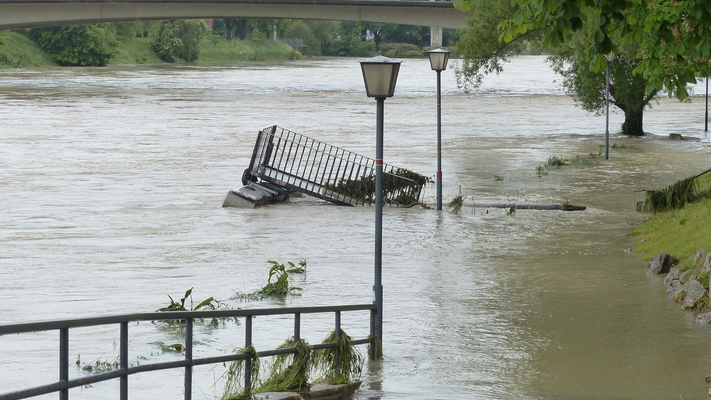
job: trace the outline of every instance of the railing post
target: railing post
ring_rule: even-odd
[[[59,380],[65,383],[69,381],[69,328],[60,328],[59,361]],[[69,396],[68,397],[69,392],[68,389],[62,389],[60,392],[60,400],[68,400]]]
[[[193,319],[191,318],[186,319],[185,359],[188,363],[185,367],[185,389],[184,400],[191,400],[192,390],[192,361],[193,339]]]
[[[244,373],[244,378],[245,382],[244,384],[245,392],[250,393],[251,383],[252,385],[251,379],[252,361],[251,357],[245,360],[244,365],[245,370]],[[245,331],[245,349],[252,346],[252,315],[246,316]]]
[[[128,342],[128,321],[120,322],[120,368],[125,375],[120,376],[120,400],[128,400]]]
[[[337,340],[340,339],[341,335],[341,312],[336,310],[335,315],[335,337]],[[336,364],[338,364],[340,360],[340,347],[338,346],[336,347],[335,356],[335,360]]]
[[[294,316],[294,341],[297,342],[300,340],[300,317],[301,313],[295,313]]]
[[[376,332],[375,329],[376,317],[377,309],[371,309],[370,314],[370,334],[371,342],[370,351],[370,355],[369,355],[371,360],[376,360],[376,341],[375,337]]]

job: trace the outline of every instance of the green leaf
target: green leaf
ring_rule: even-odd
[[[594,73],[598,73],[607,66],[607,62],[603,56],[601,55],[596,55],[592,63],[591,69]]]
[[[214,309],[214,305],[213,307],[212,304],[214,301],[214,297],[210,297],[204,300],[194,308],[195,311],[199,310],[204,307],[208,307],[209,305],[209,308]]]

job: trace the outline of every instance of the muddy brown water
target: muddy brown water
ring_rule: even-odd
[[[696,324],[693,316],[666,299],[659,279],[644,276],[644,261],[623,251],[636,245],[628,233],[645,219],[634,207],[643,189],[657,188],[710,168],[711,141],[703,131],[703,99],[697,91],[690,104],[664,98],[647,113],[645,138],[624,138],[617,133],[623,115],[613,111],[610,160],[565,167],[538,178],[535,168],[553,155],[569,158],[595,153],[604,142],[605,119],[577,110],[541,57],[520,57],[475,93],[458,91],[451,69],[443,74],[443,160],[445,204],[461,191],[468,201],[460,214],[415,208],[384,211],[384,363],[367,363],[356,399],[693,399],[706,397],[705,375],[711,373],[710,327]],[[193,286],[196,302],[212,295],[235,308],[362,303],[372,301],[374,208],[341,208],[306,198],[253,210],[221,208],[226,192],[238,186],[259,129],[274,124],[368,156],[374,156],[375,102],[365,96],[357,59],[318,59],[272,65],[250,64],[208,67],[158,66],[0,71],[0,323],[153,311]],[[404,60],[395,96],[385,102],[385,161],[432,177],[436,169],[435,75],[424,60]],[[56,333],[0,337],[0,392],[51,382],[57,377]],[[294,278],[304,293],[281,302],[240,302],[229,298],[236,292],[249,292],[265,285],[269,260],[308,260],[307,274]],[[84,364],[117,357],[118,328],[103,327],[71,331],[70,358]],[[175,334],[148,323],[130,326],[132,364],[174,360],[183,356],[162,352],[157,343],[179,342]],[[181,399],[181,370],[131,375],[131,399]],[[195,356],[226,354],[242,344],[242,325],[215,329],[198,326]],[[255,320],[255,347],[265,349],[277,345],[292,333],[289,319],[274,317]],[[212,399],[221,395],[223,366],[195,368],[194,399]],[[470,203],[558,204],[565,202],[588,207],[584,212],[520,210],[508,216],[503,209],[475,209]],[[331,317],[303,317],[303,336],[315,344],[329,333]],[[113,381],[71,391],[72,398],[115,399],[119,384]],[[367,314],[345,315],[343,328],[354,337],[367,336]],[[668,133],[680,133],[692,140],[666,141]],[[434,205],[435,185],[425,192],[425,202]],[[83,375],[78,367],[70,369],[73,377]]]

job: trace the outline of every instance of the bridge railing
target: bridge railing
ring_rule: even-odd
[[[4,325],[0,325],[0,336],[6,335],[48,331],[59,331],[59,380],[54,383],[6,393],[0,393],[0,400],[19,400],[52,393],[59,393],[60,400],[68,400],[70,389],[114,379],[120,379],[120,400],[128,400],[128,379],[130,375],[146,372],[180,368],[184,368],[184,400],[192,400],[192,370],[194,366],[225,363],[240,360],[244,360],[244,388],[251,388],[251,361],[255,354],[241,353],[221,356],[193,358],[193,329],[195,320],[221,318],[245,318],[245,348],[252,346],[252,329],[254,316],[294,315],[293,333],[295,342],[301,339],[301,314],[334,313],[334,330],[338,336],[341,331],[341,312],[370,311],[370,337],[353,340],[353,345],[373,344],[374,331],[375,305],[371,304],[312,307],[194,311],[159,312],[120,315]],[[119,368],[111,371],[69,380],[69,329],[118,324],[120,332],[119,347]],[[185,321],[185,359],[179,361],[163,362],[129,366],[129,323],[143,321]],[[296,348],[284,348],[257,352],[256,357],[269,357],[286,354],[296,354]],[[311,345],[312,350],[319,350],[338,347],[334,342]]]
[[[375,200],[375,160],[306,136],[275,126],[271,126],[260,131],[256,141],[249,167],[244,176],[243,183],[247,184],[249,177],[257,178],[286,186],[291,189],[304,191],[311,195],[341,204],[356,205],[372,204]],[[402,168],[383,164],[383,199],[386,204],[408,206],[419,202],[425,184],[430,181],[427,177]]]

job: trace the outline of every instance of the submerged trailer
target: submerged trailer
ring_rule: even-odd
[[[249,166],[244,172],[242,178],[243,187],[228,193],[223,206],[244,207],[253,207],[286,200],[290,193],[299,192],[336,204],[349,206],[368,205],[375,203],[375,160],[279,127],[275,125],[259,131]],[[425,184],[432,182],[429,178],[405,169],[383,164],[383,203],[395,206],[411,206],[420,202]]]

